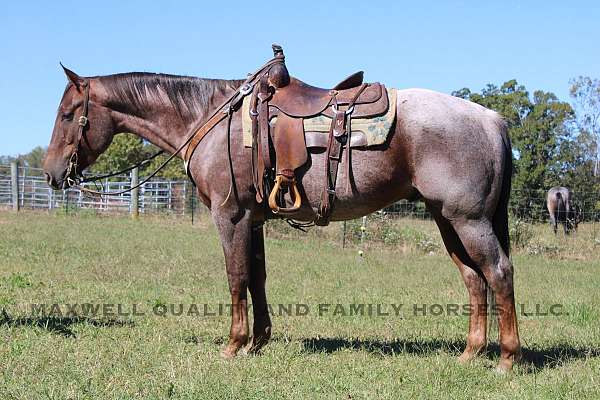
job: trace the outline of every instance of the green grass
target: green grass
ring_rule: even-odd
[[[413,305],[464,304],[468,296],[456,268],[443,251],[439,237],[432,222],[404,220],[396,221],[369,220],[364,259],[358,257],[357,223],[349,224],[349,248],[341,249],[340,224],[298,235],[275,223],[269,224],[267,243],[268,293],[270,304],[307,304],[308,316],[273,315],[274,337],[262,354],[225,361],[218,358],[229,329],[229,316],[156,316],[151,310],[176,304],[207,306],[212,311],[229,300],[221,247],[211,222],[204,215],[194,227],[182,219],[147,217],[134,221],[124,217],[67,216],[38,213],[0,214],[0,307],[5,309],[0,318],[2,381],[0,399],[86,399],[171,398],[176,399],[221,398],[329,398],[333,399],[390,398],[556,398],[600,398],[600,248],[598,225],[583,225],[575,237],[554,237],[547,226],[530,226],[531,236],[513,255],[517,302],[532,312],[537,304],[545,312],[554,304],[562,305],[561,315],[519,317],[525,360],[512,374],[501,376],[492,371],[498,358],[498,347],[491,344],[489,354],[466,366],[455,362],[464,346],[468,319],[463,315],[414,315]],[[124,311],[131,312],[134,303],[145,316],[113,315],[45,317],[31,314],[31,304],[60,304],[65,314],[69,303],[123,304]],[[403,304],[401,316],[334,316],[335,304],[376,304],[388,305]],[[318,304],[331,304],[329,313],[318,315]]]

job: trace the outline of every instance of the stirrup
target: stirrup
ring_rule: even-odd
[[[271,209],[274,214],[281,213],[279,212],[288,213],[294,212],[300,209],[301,203],[301,196],[298,189],[294,178],[290,179],[282,175],[277,175],[275,179],[275,185],[272,190],[269,196],[268,202]],[[279,192],[284,181],[288,181],[284,184],[292,188],[290,195],[293,190],[294,206],[286,208],[278,206],[276,198]]]

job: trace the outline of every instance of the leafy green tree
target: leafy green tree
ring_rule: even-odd
[[[600,80],[584,76],[581,76],[570,81],[570,94],[574,103],[574,107],[577,112],[576,122],[579,130],[588,134],[593,142],[591,144],[594,157],[594,174],[597,178],[600,174]]]
[[[115,136],[110,146],[89,169],[95,173],[106,173],[113,172],[124,169],[141,161],[147,157],[144,147],[143,141],[138,137],[132,134],[124,133]]]
[[[135,135],[127,133],[123,133],[115,136],[110,146],[98,159],[90,168],[93,173],[100,174],[108,173],[118,171],[127,168],[140,162],[148,158],[160,150],[156,146],[144,141]],[[158,173],[156,177],[161,177],[167,179],[177,180],[186,179],[186,175],[184,170],[182,161],[177,157]],[[142,178],[150,174],[156,169],[167,159],[168,155],[162,154],[140,169],[140,177]]]
[[[28,153],[23,155],[19,155],[17,158],[18,161],[27,166],[31,168],[43,168],[43,161],[45,157],[46,153],[46,149],[40,146],[37,146]]]
[[[165,166],[157,175],[166,179],[175,180],[185,180],[187,177],[182,160],[178,158],[175,158]],[[151,163],[146,164],[141,172],[142,176],[150,174],[160,167],[165,160],[169,157],[169,154],[161,154],[150,162]],[[155,146],[147,142],[145,149],[150,156],[160,150]]]

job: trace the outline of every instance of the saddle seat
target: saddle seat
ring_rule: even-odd
[[[335,103],[340,107],[346,106],[355,99],[355,107],[351,118],[364,118],[383,114],[387,109],[387,97],[383,85],[379,83],[372,83],[362,90],[362,71],[350,76],[332,89],[319,88],[308,84],[296,78],[291,77],[288,85],[276,89],[268,103],[270,107],[291,117],[298,118],[308,118],[323,114],[329,117],[334,117],[334,110],[329,106]],[[360,90],[360,95],[355,98]]]

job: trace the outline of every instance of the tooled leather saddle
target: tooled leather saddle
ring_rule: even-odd
[[[296,170],[307,162],[308,154],[303,122],[304,119],[322,115],[329,117],[331,121],[326,147],[326,168],[322,194],[314,223],[322,226],[328,224],[336,196],[337,174],[343,151],[346,157],[346,167],[350,166],[351,123],[354,118],[366,118],[379,116],[387,112],[389,107],[387,92],[382,83],[364,83],[362,70],[350,76],[331,89],[316,88],[290,76],[286,66],[282,48],[273,44],[274,57],[282,60],[270,68],[267,74],[263,75],[254,87],[250,104],[250,117],[252,121],[252,152],[253,176],[257,200],[268,204],[273,213],[283,217],[292,218],[302,205],[301,195],[297,185]],[[294,206],[284,208],[285,196],[289,191]]]

